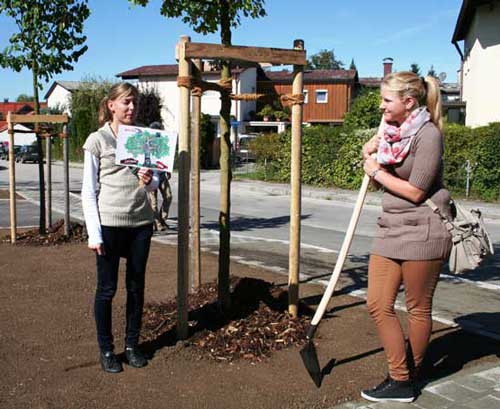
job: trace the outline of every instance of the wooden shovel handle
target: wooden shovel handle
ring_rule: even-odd
[[[363,180],[349,224],[337,261],[327,287],[324,294],[311,322],[311,326],[316,326],[322,318],[326,309],[328,303],[333,293],[341,271],[348,253],[360,215],[370,181],[370,177],[365,174]]]

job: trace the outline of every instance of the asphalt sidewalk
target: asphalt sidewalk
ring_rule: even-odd
[[[240,179],[245,176],[243,172],[235,172],[234,174],[238,176],[238,179],[231,181],[232,189],[265,192],[271,195],[284,196],[290,195],[291,189],[290,185],[281,183],[260,181],[245,179]],[[357,198],[358,192],[349,190],[334,188],[322,188],[305,185],[302,185],[301,189],[303,198],[310,198],[342,202],[354,203]],[[471,200],[459,199],[458,201],[467,209],[480,209],[486,222],[487,221],[496,222],[500,223],[500,203],[491,203]],[[365,205],[381,206],[382,191],[369,191],[365,199]],[[69,166],[77,168],[83,168],[83,164],[72,162]],[[202,174],[209,174],[218,173],[218,170],[203,170]],[[177,172],[174,172],[172,181],[175,183],[177,179]],[[62,161],[56,161],[52,163],[58,166],[62,166]]]

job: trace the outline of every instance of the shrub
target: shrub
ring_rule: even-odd
[[[343,143],[338,152],[338,157],[334,164],[333,179],[333,184],[338,187],[349,189],[357,189],[361,184],[364,174],[362,162],[362,145],[366,142],[376,133],[377,128],[361,130],[355,130],[343,127],[341,134],[341,138]]]
[[[364,89],[360,93],[353,101],[349,111],[345,114],[343,127],[353,129],[366,129],[375,128],[379,126],[381,116],[380,111],[380,93],[378,90]]]
[[[138,108],[136,120],[138,124],[142,124],[147,127],[154,122],[162,122],[161,111],[162,105],[161,98],[156,88],[147,84],[139,87],[139,95]]]
[[[109,81],[91,78],[84,80],[78,89],[73,91],[70,102],[71,121],[69,126],[70,130],[70,160],[83,160],[83,152],[82,147],[89,134],[97,130],[99,126],[98,121],[98,112],[99,104],[103,98],[107,95],[113,83]]]
[[[465,190],[466,178],[466,173],[464,167],[467,158],[473,162],[472,153],[474,145],[470,128],[462,125],[454,124],[446,124],[444,128],[444,183],[447,188],[454,193],[458,193],[462,194]]]
[[[500,123],[491,123],[490,125],[472,129],[472,139],[475,148],[472,156],[475,164],[472,176],[471,191],[471,195],[487,200],[500,200]]]
[[[340,132],[341,128],[337,127],[314,126],[312,127],[304,128],[302,142],[302,179],[303,183],[324,186],[332,186],[333,166],[342,142]],[[256,154],[257,158],[257,162],[261,167],[266,159],[271,168],[271,174],[270,178],[284,182],[289,182],[290,178],[291,164],[291,133],[288,131],[281,134],[272,134],[259,136],[252,144],[252,148]],[[272,160],[272,165],[268,162]],[[275,172],[272,171],[274,167]]]

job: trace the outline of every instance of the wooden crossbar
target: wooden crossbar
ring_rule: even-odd
[[[306,65],[306,51],[302,50],[271,48],[243,46],[227,46],[216,44],[187,42],[185,45],[185,58],[203,58],[207,59],[216,58],[234,60],[249,61],[258,63],[263,62],[278,65]]]
[[[57,115],[27,115],[13,114],[9,113],[7,117],[7,121],[11,123],[69,123],[69,118],[67,114]]]

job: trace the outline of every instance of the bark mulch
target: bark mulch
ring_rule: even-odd
[[[309,317],[305,313],[310,309],[302,303],[299,308],[300,316],[293,319],[288,312],[288,292],[282,288],[260,279],[244,277],[232,277],[231,282],[231,309],[227,315],[222,314],[217,303],[217,285],[213,282],[204,284],[194,293],[189,295],[188,300],[190,338],[188,343],[200,359],[206,357],[220,361],[231,362],[238,359],[244,359],[254,362],[271,357],[271,353],[292,346],[300,346],[304,344]],[[146,342],[164,336],[170,336],[175,329],[177,303],[174,299],[161,304],[150,304],[145,306],[143,338]]]
[[[16,245],[33,246],[47,246],[45,245],[55,246],[67,243],[84,243],[87,239],[87,235],[85,229],[81,224],[74,222],[70,222],[70,235],[68,238],[64,233],[64,220],[61,219],[52,224],[45,235],[40,235],[38,228],[23,231],[18,233],[16,240]],[[1,239],[2,242],[6,243],[10,242],[10,236],[4,235]]]

